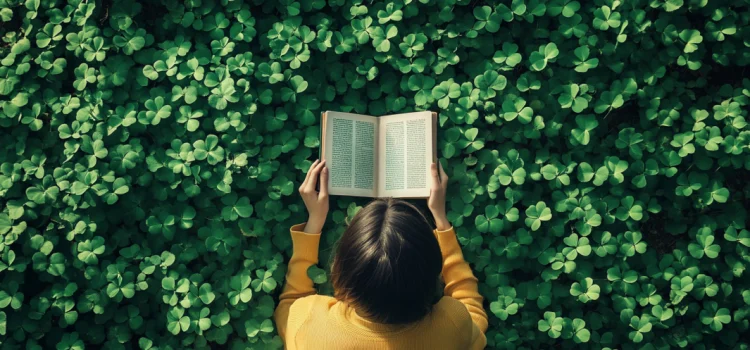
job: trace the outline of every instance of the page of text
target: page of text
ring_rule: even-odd
[[[388,191],[405,189],[405,153],[406,149],[405,145],[406,138],[404,121],[393,121],[395,122],[385,123],[385,151],[384,155],[385,163],[385,185],[382,190]]]
[[[429,168],[432,162],[433,139],[432,134],[432,112],[417,112],[381,117],[380,123],[380,148],[381,156],[379,162],[379,196],[386,197],[429,197],[429,184],[428,180]]]
[[[375,195],[376,176],[375,172],[376,160],[376,153],[377,118],[361,115],[337,112],[327,112],[324,154],[329,170],[329,191],[331,195],[367,196],[371,197]]]

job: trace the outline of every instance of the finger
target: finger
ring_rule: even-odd
[[[317,160],[315,160],[311,165],[308,170],[305,179],[305,183],[310,177],[310,175],[313,170],[317,165],[320,161],[319,159]]]
[[[436,163],[432,163],[431,166],[431,176],[430,180],[431,184],[431,188],[438,188],[440,184],[438,166]]]
[[[320,199],[327,199],[328,197],[328,182],[329,172],[328,168],[324,166],[322,170],[320,181],[321,181],[320,188]]]
[[[311,191],[309,192],[314,192],[318,181],[319,176],[321,171],[325,165],[325,160],[319,162],[311,172],[310,177],[307,182],[306,186],[306,190]]]
[[[321,160],[315,160],[311,165],[306,174],[305,179],[301,185],[300,186],[300,191],[304,189],[309,181],[310,176],[315,167],[319,162]]]
[[[443,168],[442,163],[440,163],[439,168],[440,172],[440,176],[441,184],[444,188],[447,188],[447,184],[449,179],[446,173]]]

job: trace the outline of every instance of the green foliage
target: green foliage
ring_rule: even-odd
[[[478,279],[489,313],[488,348],[747,348],[750,319],[750,234],[746,226],[750,177],[748,113],[750,102],[750,3],[746,0],[576,0],[478,2],[465,0],[399,0],[387,2],[338,0],[160,1],[0,0],[0,309],[0,347],[77,349],[280,348],[272,318],[291,249],[288,228],[304,220],[304,208],[294,192],[320,147],[320,111],[337,110],[377,115],[418,110],[440,111],[438,146],[452,180],[447,213]],[[334,241],[365,200],[335,197],[321,248],[322,265],[307,272],[322,292],[331,292],[326,269]]]

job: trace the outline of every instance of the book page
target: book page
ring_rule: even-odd
[[[429,197],[429,169],[433,159],[433,128],[431,112],[416,112],[380,117],[380,122],[378,176],[378,197]]]
[[[376,166],[377,118],[369,116],[338,112],[326,112],[323,153],[329,170],[329,194],[334,195],[340,195],[374,197],[376,192]]]

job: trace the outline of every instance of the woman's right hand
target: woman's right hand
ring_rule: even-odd
[[[436,224],[436,229],[440,231],[446,230],[452,228],[447,218],[446,209],[446,200],[448,177],[439,161],[436,165],[434,162],[431,166],[431,188],[430,196],[428,200],[428,206],[434,217]]]
[[[328,170],[325,166],[325,161],[316,160],[311,166],[308,171],[305,179],[299,188],[299,192],[307,209],[308,217],[304,232],[309,233],[321,233],[324,224],[329,210],[328,177]],[[320,179],[320,193],[316,189],[316,185]]]

